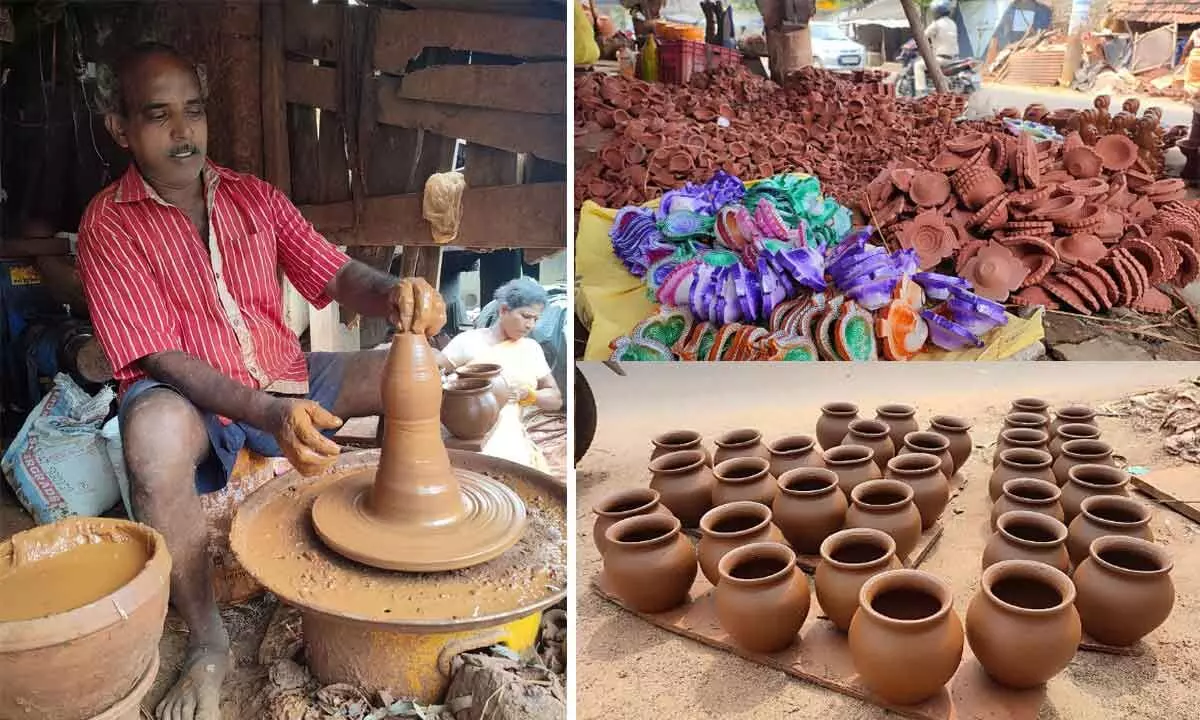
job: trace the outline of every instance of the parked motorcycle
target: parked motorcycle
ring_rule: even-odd
[[[946,77],[949,93],[970,96],[980,89],[982,81],[979,71],[979,62],[974,58],[965,58],[941,64],[942,73]],[[915,40],[909,40],[901,49],[898,59],[903,67],[896,84],[896,92],[899,97],[918,97],[915,82],[915,65],[920,59],[920,54]],[[924,94],[928,94],[933,88],[929,87]],[[926,85],[933,86],[930,80]]]

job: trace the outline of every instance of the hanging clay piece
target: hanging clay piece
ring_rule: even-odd
[[[915,547],[921,536],[921,516],[913,501],[914,495],[913,488],[898,480],[877,479],[858,484],[850,493],[851,503],[846,515],[846,528],[870,527],[886,532],[896,541],[897,557],[905,560]]]
[[[973,446],[969,432],[972,425],[966,420],[955,416],[939,415],[931,419],[930,430],[946,437],[950,443],[949,451],[954,461],[954,472],[958,471],[963,465],[971,454]]]
[[[941,692],[961,663],[964,645],[963,625],[953,608],[953,595],[948,585],[934,576],[919,570],[897,569],[876,575],[864,582],[860,595],[860,606],[853,619],[848,633],[850,652],[859,677],[869,690],[885,702],[897,705],[915,705]]]
[[[736,501],[718,505],[703,516],[700,523],[701,538],[697,546],[698,559],[701,572],[715,586],[719,580],[718,563],[726,553],[738,547],[759,542],[783,542],[784,537],[774,523],[771,509],[757,502],[749,501]]]
[[[791,470],[783,474],[778,480],[779,492],[772,506],[776,526],[780,528],[790,545],[802,554],[814,554],[828,536],[842,528],[848,504],[845,496],[840,490],[836,473],[825,468],[808,467]]]
[[[873,452],[873,460],[881,472],[895,454],[895,448],[889,434],[890,428],[886,423],[876,420],[857,419],[849,424],[846,435],[842,440],[841,445],[860,445],[870,448]]]
[[[955,469],[955,463],[950,451],[950,440],[940,433],[931,431],[918,431],[905,434],[902,448],[897,455],[913,453],[919,453],[933,455],[939,459],[941,472],[948,480],[954,477]]]
[[[1070,439],[1060,444],[1059,453],[1053,466],[1056,481],[1061,486],[1067,482],[1069,469],[1075,466],[1083,464],[1105,465],[1116,468],[1112,447],[1099,439]]]
[[[610,527],[605,535],[610,545],[604,557],[604,571],[619,598],[635,612],[658,613],[672,609],[688,601],[689,593],[698,571],[697,554],[690,541],[682,534],[680,521],[676,518],[659,515],[643,515],[622,520]]]
[[[1052,518],[1061,523],[1065,523],[1065,517],[1060,503],[1061,491],[1054,483],[1031,478],[1015,478],[1004,483],[1002,495],[993,506],[990,518],[991,529],[995,532],[998,518],[1006,512],[1018,510],[1038,513]]]
[[[922,530],[927,530],[933,526],[941,516],[949,500],[950,487],[948,479],[942,471],[942,462],[937,456],[923,453],[910,453],[891,458],[883,475],[887,479],[899,480],[913,489],[913,501],[920,515]]]
[[[1128,496],[1130,476],[1126,471],[1109,465],[1079,464],[1068,469],[1066,484],[1062,486],[1062,494],[1060,499],[1064,512],[1065,520],[1069,525],[1081,512],[1083,500],[1089,497],[1103,495]]]
[[[649,486],[660,493],[660,502],[679,518],[684,527],[697,527],[701,517],[713,506],[713,490],[716,482],[711,468],[707,465],[705,454],[699,450],[685,450],[667,454],[653,460],[648,467],[653,477]]]
[[[859,607],[859,594],[863,585],[869,578],[889,570],[903,567],[895,552],[895,541],[884,532],[870,528],[857,528],[839,531],[829,536],[820,546],[821,559],[814,574],[815,593],[821,608],[830,621],[842,632],[847,632]]]
[[[717,449],[713,457],[714,467],[726,460],[738,457],[755,457],[769,460],[770,456],[768,449],[762,442],[762,435],[757,429],[743,428],[726,432],[715,439]]]
[[[702,438],[699,432],[688,430],[673,430],[661,434],[655,437],[651,441],[654,447],[650,457],[651,461],[670,453],[685,450],[696,450],[704,452],[706,463],[711,466],[711,458],[707,450],[702,444]]]
[[[1069,570],[1070,564],[1066,543],[1068,536],[1067,527],[1060,521],[1044,514],[1021,510],[1014,510],[1002,514],[996,518],[996,530],[985,546],[981,559],[983,570],[998,562],[1016,559],[1033,561],[1046,564],[1065,572]]]
[[[732,458],[716,464],[712,470],[717,482],[712,491],[713,505],[719,507],[727,503],[739,501],[750,501],[757,502],[769,507],[774,500],[777,490],[776,480],[769,472],[769,461],[761,457],[740,456]]]
[[[912,406],[898,403],[890,403],[878,407],[876,411],[876,419],[885,423],[889,429],[889,435],[894,447],[897,451],[904,446],[904,439],[907,434],[919,430],[919,426],[915,418],[916,408]]]
[[[806,435],[790,435],[778,439],[768,444],[768,450],[770,454],[770,474],[780,479],[784,473],[790,470],[803,467],[823,467],[820,451],[816,447],[816,442],[813,437]]]
[[[1091,409],[1084,406],[1076,405],[1062,407],[1054,412],[1054,420],[1051,421],[1049,430],[1052,433],[1056,432],[1059,426],[1069,423],[1079,423],[1092,425],[1098,427],[1095,417],[1095,412]]]
[[[1010,427],[1002,430],[997,441],[996,449],[993,455],[992,464],[994,469],[999,463],[1001,454],[1006,450],[1012,448],[1030,448],[1049,452],[1050,439],[1044,427],[1034,427]]]
[[[882,473],[874,461],[874,453],[870,448],[859,445],[847,445],[830,448],[823,453],[823,461],[826,467],[837,474],[841,491],[849,498],[854,487],[866,481],[881,478]]]
[[[1010,560],[995,564],[985,570],[981,579],[981,587],[968,606],[965,622],[966,636],[973,653],[988,675],[1000,685],[1019,690],[1039,687],[1065,669],[1075,655],[1082,636],[1082,625],[1075,607],[1076,590],[1066,573],[1042,564],[1019,560]]]
[[[607,529],[620,520],[640,515],[659,514],[673,517],[668,509],[660,503],[660,496],[658,491],[648,488],[630,488],[611,493],[594,506],[593,511],[596,517],[592,530],[592,540],[602,557],[608,549],[608,542],[605,535]]]
[[[795,552],[779,543],[757,543],[741,547],[725,555],[719,566],[720,576],[714,595],[716,613],[721,626],[740,647],[755,653],[775,653],[783,650],[795,642],[810,610],[811,600],[808,582],[795,565]]]
[[[1088,556],[1075,571],[1073,578],[1077,594],[1075,604],[1080,616],[1084,632],[1100,643],[1120,647],[1131,646],[1165,622],[1175,602],[1175,589],[1170,574],[1174,563],[1163,549],[1145,540],[1126,537],[1104,537],[1096,540],[1090,547]]]
[[[839,445],[849,429],[849,424],[858,418],[858,406],[844,401],[825,404],[821,409],[821,416],[816,425],[816,435],[821,448],[828,450]]]
[[[1082,501],[1080,514],[1069,524],[1067,547],[1072,563],[1078,566],[1087,557],[1090,546],[1098,538],[1108,536],[1134,537],[1149,541],[1154,539],[1150,527],[1151,513],[1147,507],[1133,498],[1121,496],[1100,495],[1086,498]]]
[[[994,502],[1000,497],[1004,483],[1011,479],[1020,478],[1033,478],[1054,482],[1055,478],[1052,470],[1053,458],[1046,451],[1029,448],[1018,447],[1003,451],[1000,456],[1000,462],[994,470],[989,481],[989,497]]]

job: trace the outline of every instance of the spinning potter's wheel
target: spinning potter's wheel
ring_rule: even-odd
[[[316,533],[334,551],[350,559],[378,568],[415,572],[433,572],[465,568],[496,558],[517,543],[526,527],[526,508],[520,497],[509,487],[480,473],[452,467],[440,432],[441,377],[434,352],[425,335],[439,332],[446,319],[441,297],[428,286],[413,289],[409,315],[401,318],[400,329],[393,339],[382,380],[383,438],[378,468],[353,474],[322,492],[313,503],[311,518]]]

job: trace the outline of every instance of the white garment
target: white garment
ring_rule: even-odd
[[[926,31],[926,37],[935,56],[946,57],[957,57],[959,49],[957,24],[949,17],[941,17],[930,24]]]

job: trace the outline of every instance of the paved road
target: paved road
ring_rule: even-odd
[[[1092,106],[1095,94],[1058,88],[1040,87],[993,83],[985,83],[982,89],[973,96],[968,107],[968,112],[991,113],[1005,107],[1015,107],[1023,109],[1030,104],[1041,103],[1052,109],[1062,107],[1086,108]],[[1154,98],[1146,96],[1138,96],[1142,101],[1142,107],[1156,106],[1162,108],[1164,120],[1168,124],[1190,126],[1193,108],[1188,104],[1163,98]],[[1118,106],[1127,98],[1136,95],[1115,95],[1113,105]]]

